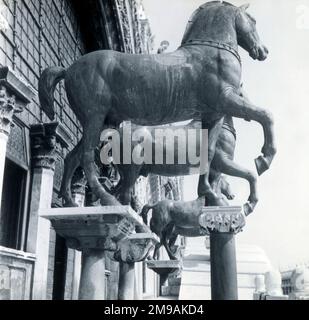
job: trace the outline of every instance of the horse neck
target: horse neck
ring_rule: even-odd
[[[188,26],[182,41],[182,44],[186,43],[187,44],[191,41],[197,40],[206,41],[211,41],[229,45],[236,50],[238,49],[237,39],[236,28],[235,24],[236,10],[234,6],[215,5],[208,7],[202,8],[192,17],[192,21],[189,22]]]

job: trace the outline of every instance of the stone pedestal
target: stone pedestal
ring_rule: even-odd
[[[204,207],[199,220],[200,226],[209,232],[210,236],[211,275],[211,292],[212,300],[238,300],[237,283],[236,251],[235,249],[235,234],[241,231],[245,224],[245,215],[243,214],[241,206],[233,207]]]
[[[160,276],[160,292],[162,287],[167,285],[167,281],[170,275],[175,274],[180,272],[182,268],[182,262],[179,260],[150,260],[152,261],[147,261],[147,267],[152,270]],[[159,293],[162,294],[162,292]]]
[[[153,249],[156,242],[156,237],[152,235],[149,228],[143,224],[142,219],[128,206],[101,206],[97,207],[46,209],[40,211],[41,217],[50,220],[57,233],[66,239],[68,247],[82,252],[82,269],[80,282],[79,299],[96,300],[105,300],[105,285],[104,281],[105,271],[105,254],[110,251],[115,252],[114,256],[117,260],[125,261],[127,265],[122,270],[121,281],[123,288],[121,298],[128,299],[132,297],[131,288],[134,294],[134,276],[132,282],[132,272],[134,274],[134,262],[144,260],[148,255],[149,251]],[[136,229],[140,230],[142,234],[134,234]]]

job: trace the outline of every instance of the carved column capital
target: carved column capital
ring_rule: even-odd
[[[232,233],[237,234],[242,230],[246,223],[244,214],[241,206],[232,206],[228,207],[204,207],[201,214],[199,218],[199,225],[209,233]]]
[[[15,96],[13,95],[9,95],[9,94],[5,86],[0,86],[0,133],[4,134],[8,137],[10,133],[11,127],[12,125],[13,127],[13,117],[15,113],[21,113],[23,109],[15,103]]]
[[[39,124],[31,126],[30,134],[31,138],[31,142],[32,164],[33,168],[44,168],[49,169],[55,171],[56,153],[56,139],[58,123],[47,123],[45,124]]]
[[[149,256],[150,252],[154,247],[157,242],[156,238],[154,235],[146,233],[138,233],[129,236],[129,237],[122,240],[118,243],[119,250],[114,254],[114,259],[119,262],[132,263],[144,261]]]

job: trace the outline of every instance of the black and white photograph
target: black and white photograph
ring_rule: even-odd
[[[282,305],[292,300],[309,300],[309,0],[243,0],[217,1],[194,0],[0,0],[0,301],[25,301],[102,300],[102,315],[126,315],[132,318],[145,315],[195,315],[206,317],[208,300],[281,300]],[[143,301],[148,308],[119,307],[116,301]]]

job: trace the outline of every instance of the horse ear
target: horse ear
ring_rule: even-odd
[[[248,9],[250,5],[248,2],[247,4],[241,5],[240,8],[244,10],[244,11]]]

